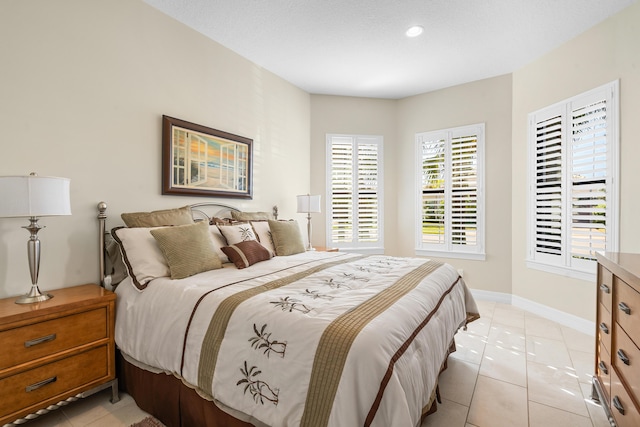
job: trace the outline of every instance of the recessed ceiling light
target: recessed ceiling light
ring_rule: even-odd
[[[406,34],[407,37],[416,37],[423,33],[424,29],[422,26],[420,26],[416,25],[418,26],[413,26],[408,29],[405,34]]]

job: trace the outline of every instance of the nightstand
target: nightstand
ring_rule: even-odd
[[[119,400],[115,372],[115,350],[114,335],[115,313],[115,294],[97,285],[90,284],[49,291],[53,298],[39,303],[29,304],[15,304],[15,298],[0,299],[0,421],[0,425],[15,422],[19,424],[108,387],[112,388],[112,404]]]
[[[339,250],[339,248],[335,248],[318,246],[314,246],[314,250],[324,252],[338,252]]]

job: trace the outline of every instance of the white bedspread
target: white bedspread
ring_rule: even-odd
[[[207,398],[247,415],[248,419],[271,426],[325,425],[336,426],[417,426],[424,408],[428,404],[455,332],[466,322],[467,312],[477,312],[472,298],[454,268],[446,264],[434,266],[425,278],[392,296],[391,302],[373,303],[400,287],[397,282],[408,273],[416,275],[428,260],[322,252],[308,252],[292,256],[277,257],[239,271],[231,265],[181,280],[154,279],[142,293],[126,281],[117,287],[116,343],[124,354],[144,364],[180,377]],[[297,273],[300,279],[288,284],[286,277]],[[332,329],[333,338],[327,336],[327,329]],[[355,335],[347,329],[357,328]]]

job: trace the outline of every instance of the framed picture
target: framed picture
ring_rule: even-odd
[[[162,194],[193,196],[202,196],[252,199],[252,139],[246,138],[163,115]]]

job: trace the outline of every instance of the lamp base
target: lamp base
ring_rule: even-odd
[[[48,300],[54,297],[49,294],[42,294],[36,285],[32,285],[31,291],[27,294],[22,296],[15,301],[16,304],[28,304],[40,302]]]

